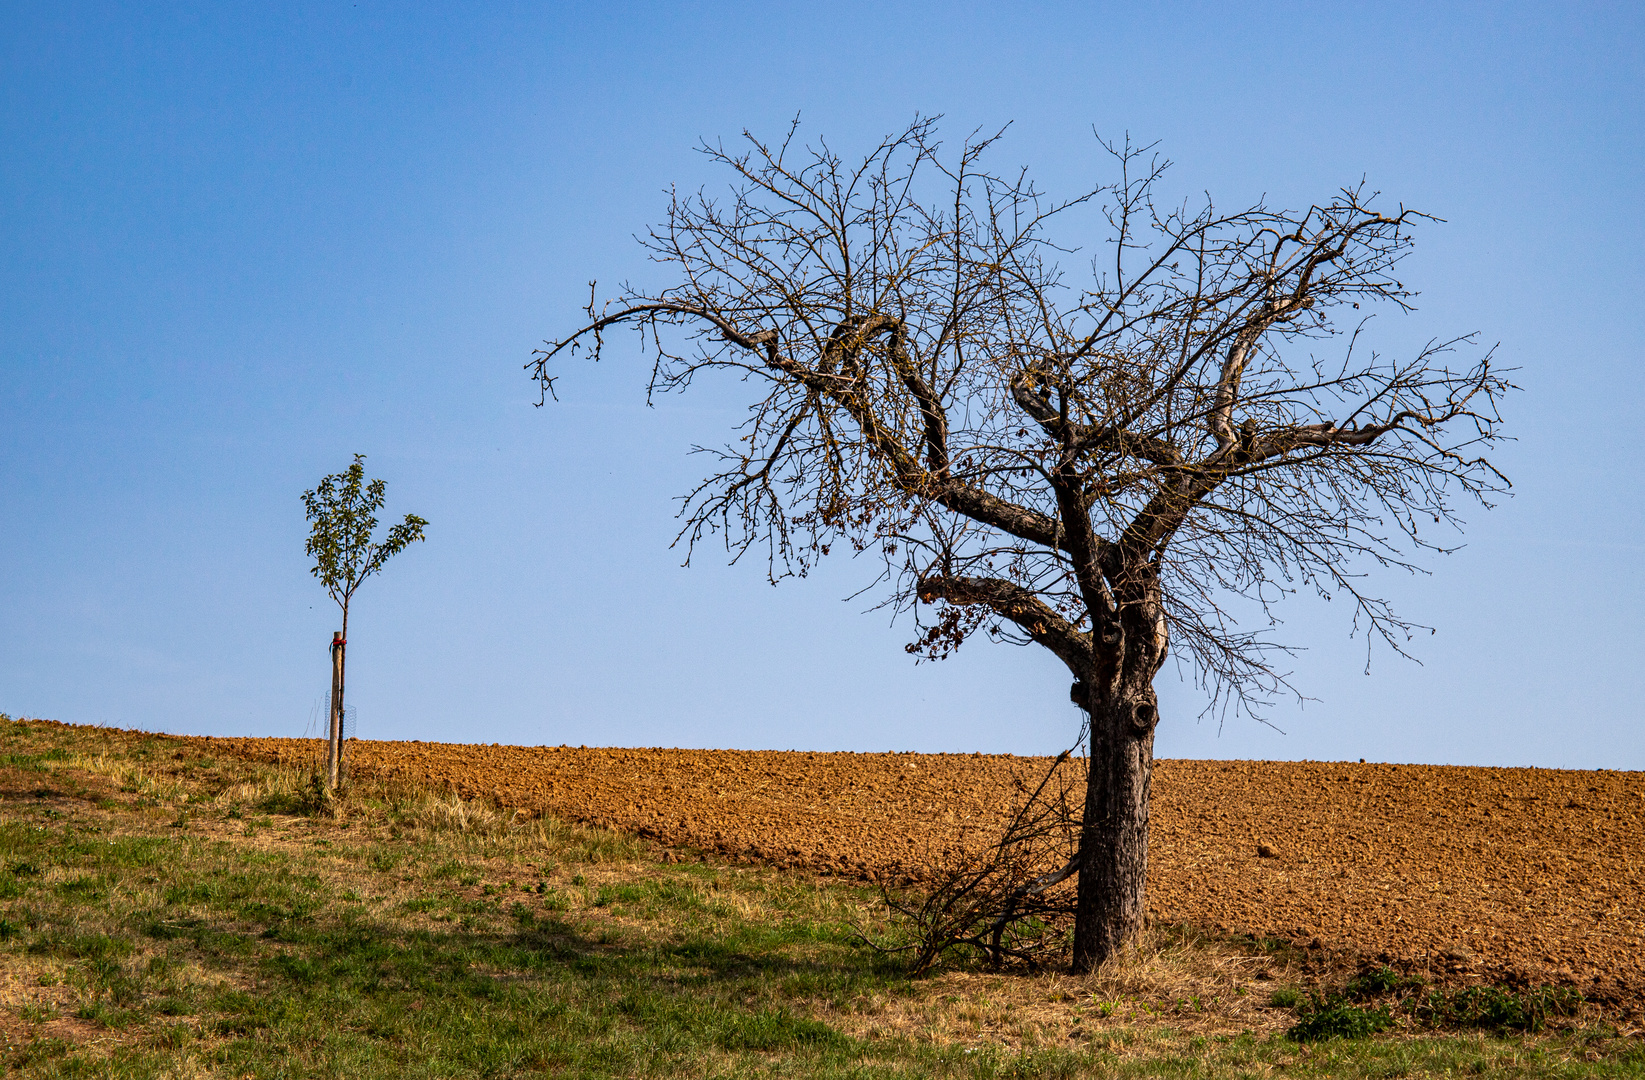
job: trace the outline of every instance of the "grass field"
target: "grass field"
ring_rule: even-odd
[[[338,801],[318,799],[306,772],[209,757],[166,737],[33,722],[0,726],[0,1053],[7,1075],[149,1077],[784,1076],[825,1077],[1645,1076],[1645,1041],[1571,995],[1531,988],[1432,988],[1286,946],[1159,926],[1133,963],[1091,978],[998,974],[959,965],[917,981],[857,936],[894,937],[874,894],[852,885],[650,847],[616,833],[507,818],[490,806],[422,789],[357,786]]]

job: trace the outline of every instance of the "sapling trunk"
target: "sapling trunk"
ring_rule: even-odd
[[[331,646],[332,683],[329,716],[326,773],[326,786],[328,791],[334,790],[339,782],[341,767],[344,653],[345,632],[335,633]]]

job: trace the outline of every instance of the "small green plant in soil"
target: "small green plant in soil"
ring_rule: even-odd
[[[1401,1018],[1414,1027],[1434,1031],[1476,1029],[1500,1032],[1517,1031],[1534,1033],[1543,1029],[1550,1017],[1576,1016],[1584,1001],[1579,993],[1569,988],[1539,986],[1517,990],[1489,985],[1454,988],[1430,988],[1419,978],[1403,975],[1383,965],[1361,971],[1337,991],[1312,991],[1305,997],[1295,990],[1276,990],[1271,1003],[1279,1007],[1295,1007],[1299,1021],[1286,1032],[1288,1037],[1301,1043],[1338,1038],[1363,1038],[1391,1029]]]
[[[1273,991],[1268,1002],[1275,1008],[1294,1008],[1301,1004],[1303,1000],[1302,992],[1295,987],[1282,987]]]
[[[1394,1025],[1394,1019],[1387,1009],[1355,1005],[1337,994],[1311,993],[1297,1008],[1300,1021],[1286,1032],[1287,1037],[1300,1042],[1308,1042],[1337,1038],[1364,1038],[1387,1030]]]

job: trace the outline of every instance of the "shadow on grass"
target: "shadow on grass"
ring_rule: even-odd
[[[874,1052],[805,1014],[808,1001],[884,991],[902,982],[899,972],[851,949],[848,928],[795,918],[753,922],[728,915],[720,898],[685,874],[581,891],[588,904],[577,913],[553,910],[558,892],[486,897],[431,873],[415,888],[425,905],[369,900],[300,862],[304,854],[251,850],[189,836],[109,838],[88,830],[0,822],[0,866],[7,866],[4,915],[12,932],[0,949],[49,967],[60,1014],[94,1026],[121,1040],[114,1050],[92,1056],[40,1030],[5,1062],[22,1074],[150,1075],[183,1057],[230,1075],[502,1075],[538,1071],[597,1076],[661,1071],[683,1075],[777,1055],[824,1075]],[[402,841],[391,859],[386,844],[361,851],[353,883],[397,887],[396,867],[425,853]]]

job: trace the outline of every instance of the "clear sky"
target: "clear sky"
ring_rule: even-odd
[[[614,348],[600,365],[567,365],[557,404],[541,409],[522,368],[539,342],[572,326],[590,281],[651,280],[632,236],[662,215],[666,188],[721,183],[693,148],[699,141],[781,131],[792,117],[848,155],[921,114],[941,113],[949,136],[1013,123],[993,163],[1026,165],[1054,193],[1107,178],[1091,132],[1161,143],[1178,189],[1299,207],[1363,178],[1389,198],[1448,219],[1423,230],[1403,278],[1423,292],[1415,315],[1381,317],[1372,333],[1385,348],[1477,330],[1525,389],[1506,403],[1511,500],[1468,516],[1464,551],[1427,560],[1432,577],[1380,576],[1380,589],[1438,632],[1416,642],[1417,666],[1348,638],[1347,611],[1303,601],[1286,610],[1297,686],[1315,700],[1275,708],[1274,726],[1197,719],[1203,701],[1167,667],[1157,753],[1173,757],[1318,758],[1645,769],[1645,500],[1641,369],[1645,170],[1645,9],[1636,4],[406,4],[83,4],[58,2],[0,6],[0,710],[177,732],[294,735],[316,728],[337,612],[308,573],[301,492],[360,453],[388,484],[388,514],[429,518],[428,537],[363,587],[351,612],[350,697],[365,737],[525,743],[931,751],[1057,751],[1077,730],[1064,671],[1049,656],[975,640],[944,664],[915,666],[901,648],[910,632],[848,597],[872,570],[841,558],[807,580],[770,588],[757,567],[679,566],[672,501],[697,476],[688,446],[719,441],[737,412],[735,385],[645,406],[641,358]]]

